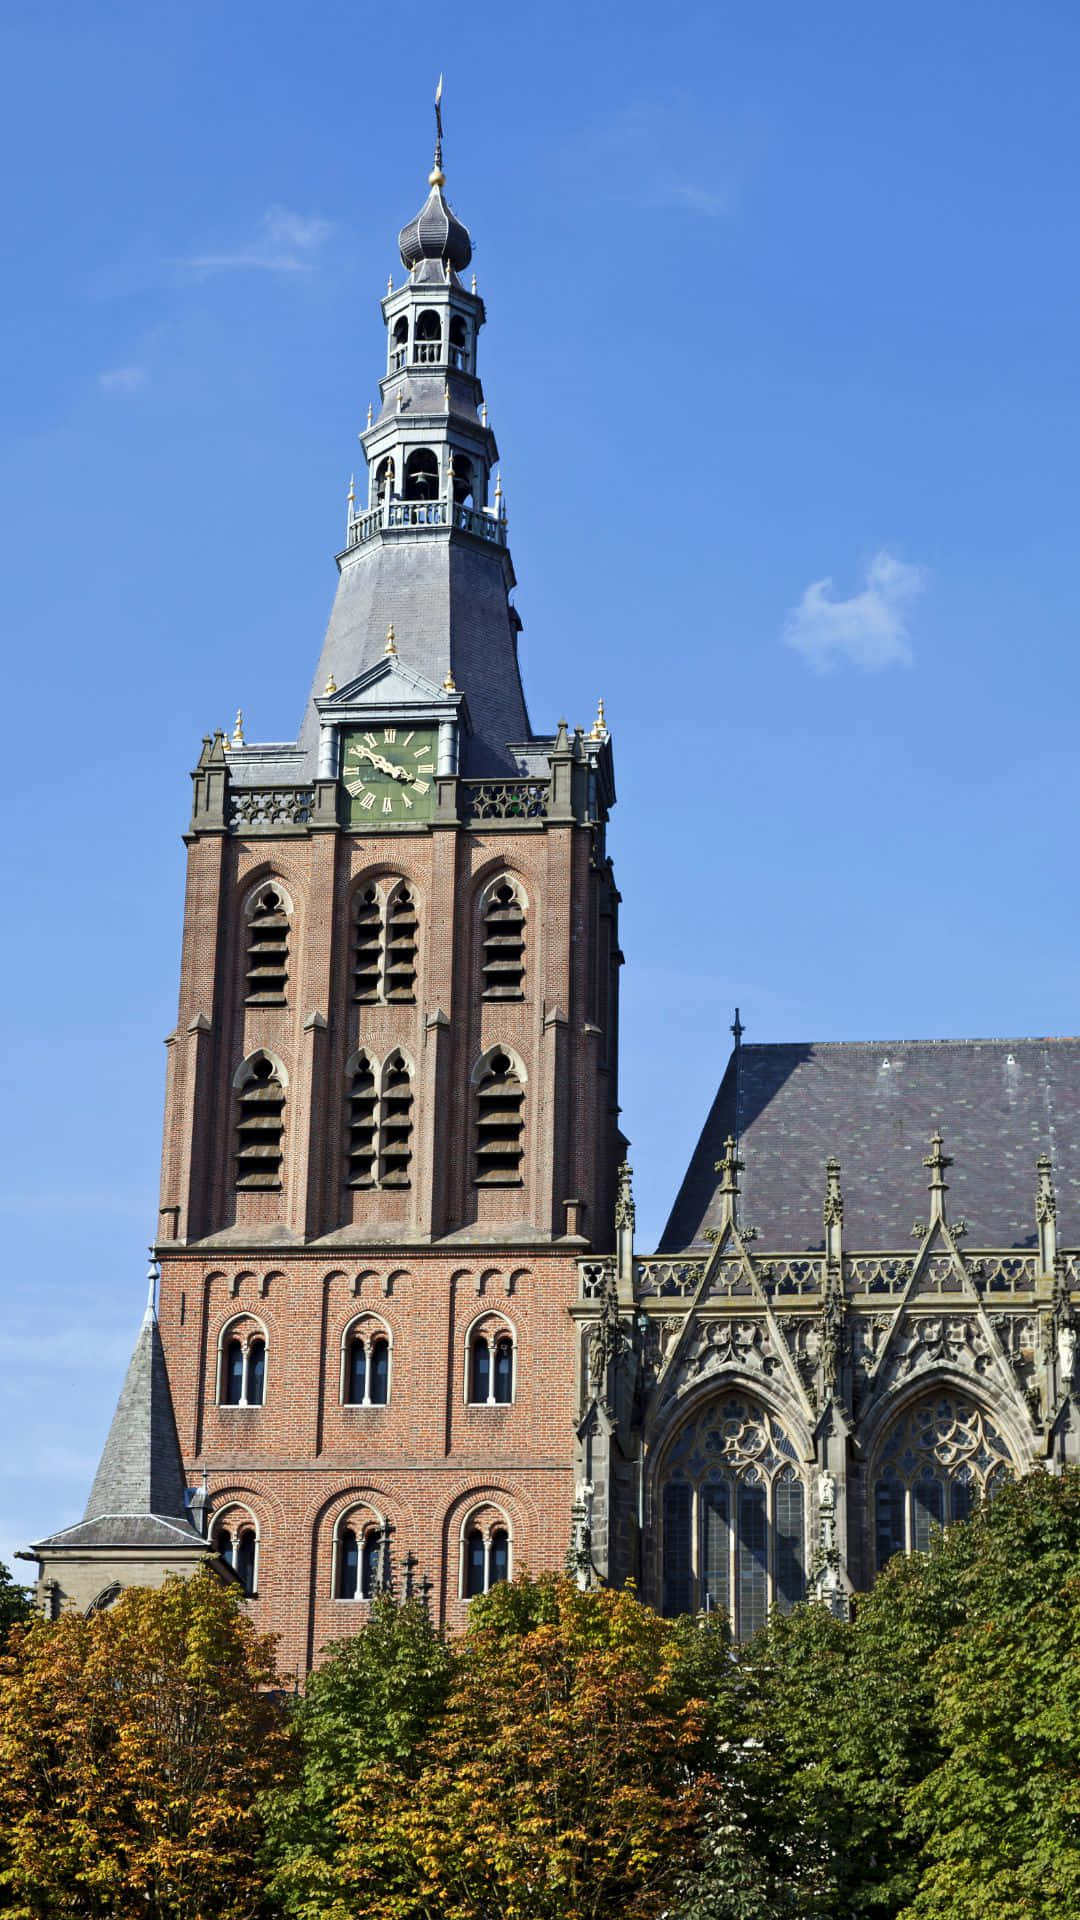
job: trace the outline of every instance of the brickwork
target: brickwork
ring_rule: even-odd
[[[561,1564],[568,1546],[574,1420],[579,1390],[568,1306],[577,1293],[574,1255],[551,1250],[438,1253],[416,1246],[390,1258],[356,1254],[335,1263],[323,1250],[291,1254],[273,1264],[248,1258],[213,1260],[194,1250],[163,1250],[160,1321],[189,1480],[198,1485],[207,1473],[214,1519],[239,1506],[253,1517],[259,1538],[258,1596],[251,1604],[255,1618],[282,1636],[282,1656],[289,1669],[304,1672],[323,1644],[363,1623],[365,1605],[334,1599],[333,1540],[342,1515],[368,1510],[394,1526],[393,1551],[398,1568],[409,1551],[418,1557],[418,1576],[432,1579],[437,1617],[454,1626],[463,1622],[461,1542],[464,1525],[479,1508],[498,1510],[510,1534],[513,1566],[537,1569]],[[361,1320],[386,1330],[391,1344],[388,1402],[380,1407],[343,1404],[343,1347],[349,1330]],[[515,1341],[513,1401],[507,1404],[469,1405],[468,1338],[479,1327],[509,1331]],[[267,1337],[265,1400],[260,1407],[221,1406],[219,1354],[228,1335],[257,1330]]]
[[[366,1602],[336,1598],[335,1546],[341,1526],[390,1525],[398,1577],[407,1552],[431,1583],[438,1619],[457,1626],[465,1619],[463,1536],[482,1509],[481,1528],[506,1527],[512,1567],[560,1566],[568,1548],[580,1345],[567,1310],[578,1294],[576,1258],[596,1231],[610,1245],[611,1183],[619,1146],[612,1049],[607,1035],[616,897],[589,828],[569,823],[510,833],[436,829],[379,836],[333,831],[258,839],[192,835],[178,1030],[171,1039],[162,1184],[160,1322],[188,1481],[210,1487],[210,1523],[249,1512],[259,1537],[254,1617],[281,1636],[285,1665],[303,1674],[325,1644],[364,1622]],[[347,1185],[348,1066],[361,1048],[379,1064],[396,1050],[409,1067],[413,1100],[409,1185],[385,1190]],[[353,998],[355,900],[368,885],[407,882],[418,917],[415,1000],[373,1005]],[[259,1052],[273,1059],[286,1091],[281,1188],[235,1191],[236,1085],[241,1066]],[[487,1188],[474,1185],[475,1079],[496,1049],[512,1057],[525,1089],[521,1182]],[[483,998],[483,896],[499,875],[511,875],[525,903],[525,970],[520,999]],[[269,878],[290,910],[285,1004],[245,1004],[248,903]],[[385,1332],[390,1345],[388,1402],[380,1406],[345,1404],[344,1342],[359,1322]],[[478,1329],[514,1340],[513,1396],[510,1404],[469,1405],[469,1339]],[[260,1335],[267,1341],[263,1405],[222,1405],[224,1343]]]

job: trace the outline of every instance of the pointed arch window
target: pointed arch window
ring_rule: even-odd
[[[355,1058],[348,1073],[346,1179],[349,1187],[390,1189],[410,1186],[413,1132],[413,1095],[411,1066],[400,1049],[393,1050],[379,1071],[371,1054],[362,1050]]]
[[[246,1407],[261,1407],[265,1402],[267,1340],[260,1327],[235,1323],[224,1332],[220,1347],[218,1403],[223,1406]]]
[[[494,1586],[509,1579],[511,1574],[511,1547],[510,1532],[503,1516],[495,1509],[469,1516],[462,1533],[461,1552],[461,1592],[463,1598],[470,1599],[488,1592]]]
[[[235,1573],[241,1585],[245,1597],[255,1597],[257,1590],[258,1539],[254,1524],[238,1516],[234,1513],[214,1525],[211,1538],[218,1555]]]
[[[275,884],[269,883],[260,889],[248,907],[245,988],[245,1002],[250,1005],[283,1004],[286,998],[289,958],[289,910],[284,894]]]
[[[343,1398],[346,1405],[383,1406],[388,1405],[390,1393],[390,1340],[386,1328],[378,1321],[365,1319],[349,1328],[345,1337],[343,1364]]]
[[[510,1056],[501,1050],[495,1050],[475,1089],[475,1117],[474,1180],[477,1185],[509,1186],[522,1184],[524,1152],[524,1090],[520,1076]]]
[[[378,1096],[375,1069],[370,1056],[365,1052],[360,1052],[355,1061],[349,1086],[348,1105],[347,1181],[350,1186],[364,1187],[373,1185],[375,1180]]]
[[[365,1003],[414,1003],[417,971],[418,917],[415,896],[406,882],[400,881],[383,890],[373,883],[358,892],[353,913],[353,999]]]
[[[513,882],[505,877],[489,890],[485,898],[483,913],[482,959],[482,995],[484,999],[521,999],[524,993],[525,965],[525,916],[523,898]]]
[[[334,1555],[334,1597],[339,1600],[369,1600],[385,1586],[384,1570],[386,1529],[376,1521],[367,1521],[358,1516],[350,1516],[338,1529]]]
[[[276,1190],[282,1187],[285,1091],[278,1069],[268,1055],[260,1053],[244,1064],[238,1079],[236,1102],[235,1186],[239,1190]]]
[[[678,1431],[668,1453],[659,1503],[662,1605],[665,1615],[721,1611],[738,1639],[747,1639],[764,1625],[771,1609],[787,1610],[806,1596],[805,1489],[790,1436],[775,1417],[746,1399],[730,1397],[710,1404]]]
[[[877,1454],[873,1491],[874,1555],[879,1570],[896,1554],[929,1550],[934,1531],[967,1518],[980,1497],[990,1498],[1012,1471],[1012,1458],[1001,1434],[974,1401],[959,1393],[939,1390],[920,1399],[889,1430]]]
[[[511,1405],[515,1396],[515,1342],[513,1334],[505,1324],[485,1320],[469,1332],[467,1346],[467,1398],[470,1405]]]

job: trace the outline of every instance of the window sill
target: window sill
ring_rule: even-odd
[[[488,1401],[482,1402],[466,1401],[466,1409],[472,1412],[482,1412],[505,1413],[512,1411],[515,1401],[503,1402]]]
[[[343,1411],[359,1413],[363,1412],[386,1413],[389,1408],[389,1402],[342,1402],[338,1402]]]
[[[245,1402],[219,1402],[215,1405],[219,1411],[229,1413],[236,1413],[254,1411],[262,1411],[266,1402],[253,1403]]]

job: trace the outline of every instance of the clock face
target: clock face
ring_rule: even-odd
[[[431,726],[414,728],[379,724],[368,730],[350,729],[343,733],[342,780],[350,802],[349,824],[369,829],[431,819],[435,789],[437,729]]]

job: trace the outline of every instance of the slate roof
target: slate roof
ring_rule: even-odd
[[[1045,1153],[1053,1159],[1060,1243],[1080,1247],[1080,1038],[960,1041],[775,1044],[744,1044],[734,1050],[659,1245],[663,1253],[706,1248],[704,1232],[719,1219],[718,1177],[714,1169],[728,1134],[735,1136],[745,1168],[740,1178],[739,1220],[756,1228],[762,1248],[803,1250],[821,1247],[825,1162],[832,1154],[841,1162],[845,1245],[869,1250],[908,1248],[914,1220],[927,1217],[927,1174],[922,1164],[932,1132],[938,1127],[954,1163],[947,1173],[949,1217],[967,1219],[969,1247],[1035,1246],[1036,1158]]]
[[[471,239],[467,229],[454,213],[446,199],[437,180],[432,180],[430,193],[422,209],[400,232],[398,244],[402,263],[409,270],[423,260],[446,260],[455,271],[461,273],[469,264],[472,257]]]
[[[82,1521],[35,1544],[35,1551],[55,1547],[175,1547],[190,1552],[193,1546],[206,1544],[187,1516],[185,1497],[186,1484],[160,1334],[153,1306],[147,1307]]]
[[[322,695],[330,675],[340,688],[383,660],[388,624],[393,622],[400,661],[438,688],[449,672],[467,700],[473,730],[462,743],[461,773],[479,777],[516,771],[506,743],[528,740],[532,734],[517,663],[517,626],[508,601],[502,549],[481,550],[455,531],[426,530],[412,539],[374,538],[358,551],[344,556],[336,595],[299,737],[309,772],[314,770],[319,728],[314,700]]]

